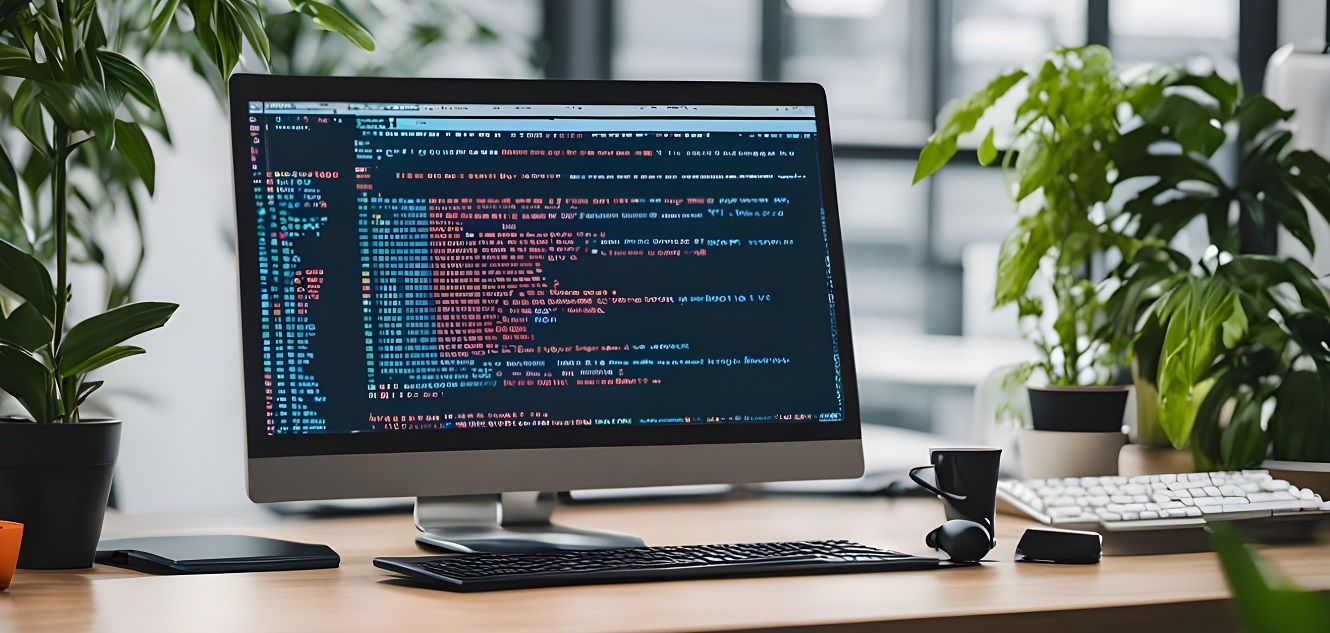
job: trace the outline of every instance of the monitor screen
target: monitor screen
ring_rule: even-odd
[[[701,427],[735,425],[819,425],[847,420],[839,292],[827,205],[815,104],[735,105],[288,101],[250,100],[243,114],[248,182],[239,175],[242,250],[242,292],[246,294],[247,371],[261,370],[265,436],[409,434],[440,446],[440,437],[613,432],[614,427]]]

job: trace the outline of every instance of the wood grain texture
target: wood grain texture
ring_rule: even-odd
[[[983,567],[919,572],[657,583],[460,594],[404,586],[370,564],[374,556],[420,554],[408,515],[375,517],[313,520],[201,520],[197,517],[109,516],[106,537],[180,533],[240,533],[330,544],[343,558],[340,569],[198,576],[151,576],[105,567],[79,571],[19,571],[10,590],[0,594],[0,631],[39,633],[197,631],[259,632],[266,631],[531,631],[579,633],[771,630],[908,631],[1125,631],[1174,630],[1185,621],[1207,631],[1232,630],[1227,587],[1213,554],[1110,558],[1093,567],[1012,564],[1014,545],[1028,521],[999,516],[999,547]],[[569,525],[637,533],[653,545],[844,538],[923,555],[922,534],[943,520],[937,502],[923,499],[765,499],[691,503],[561,508],[558,518]],[[1330,591],[1330,542],[1265,548],[1266,554],[1306,587]]]

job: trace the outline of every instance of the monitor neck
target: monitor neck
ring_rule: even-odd
[[[645,546],[639,537],[623,534],[575,529],[553,524],[551,520],[556,504],[556,492],[511,492],[499,494],[451,496],[417,497],[415,509],[415,523],[418,530],[417,542],[430,547],[466,553],[479,552],[515,552],[557,550],[612,549]]]

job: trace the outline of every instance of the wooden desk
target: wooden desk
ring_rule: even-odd
[[[1027,522],[999,517],[999,547],[981,568],[851,575],[677,582],[459,594],[402,586],[369,563],[375,555],[417,555],[410,518],[401,516],[195,525],[178,517],[108,517],[107,537],[198,532],[247,533],[330,544],[344,558],[341,569],[204,576],[152,576],[104,567],[83,571],[47,572],[19,571],[9,592],[0,593],[0,631],[26,633],[101,631],[223,631],[241,633],[268,631],[504,632],[816,630],[913,632],[1066,631],[1232,630],[1225,580],[1210,553],[1109,559],[1094,567],[1012,564],[1014,544]],[[695,503],[562,508],[557,516],[568,524],[638,533],[654,544],[845,538],[922,554],[922,535],[942,519],[935,500],[766,499]],[[1269,548],[1267,554],[1306,587],[1330,590],[1330,542]]]

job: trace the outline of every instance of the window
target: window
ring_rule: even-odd
[[[759,0],[728,0],[721,2],[709,0],[622,0],[615,5],[614,51],[612,63],[615,78],[636,79],[759,80],[760,17],[761,7]]]
[[[966,332],[1011,336],[1010,315],[997,314],[972,327],[973,315],[988,315],[985,290],[965,287],[994,273],[972,268],[993,259],[996,245],[1013,226],[1014,217],[1001,172],[976,165],[972,147],[963,150],[956,166],[917,186],[910,185],[914,162],[943,105],[977,89],[1002,70],[1020,66],[1056,47],[1101,43],[1111,47],[1122,65],[1209,58],[1221,74],[1246,80],[1250,92],[1274,47],[1277,3],[1231,0],[632,0],[545,0],[546,24],[560,23],[568,30],[557,41],[570,43],[571,52],[551,49],[564,63],[550,65],[562,76],[591,78],[813,81],[824,85],[828,95],[855,334],[892,336],[960,335]],[[940,421],[945,413],[968,410],[954,390],[940,389],[933,395],[860,377],[866,418],[923,428],[957,429]],[[551,21],[550,12],[570,18]]]

